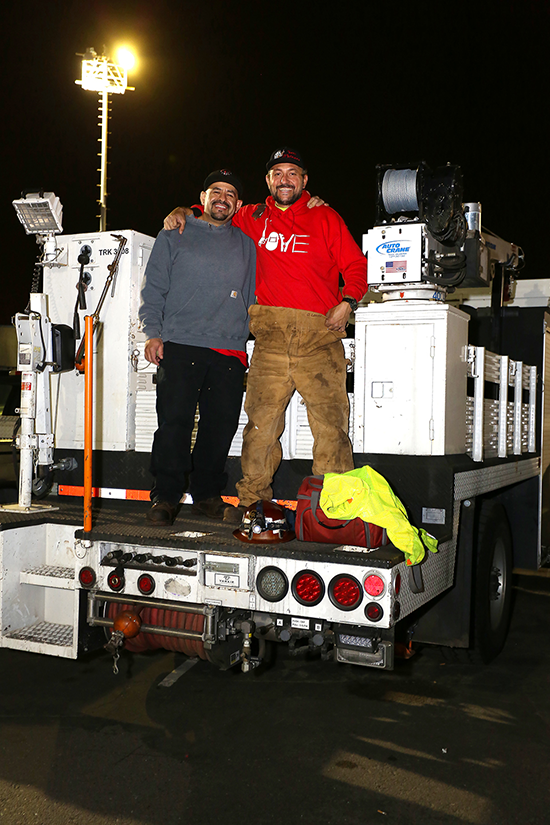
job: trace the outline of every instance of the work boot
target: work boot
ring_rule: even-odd
[[[220,496],[215,496],[204,500],[192,503],[192,513],[200,515],[204,515],[210,518],[223,520],[226,504]]]
[[[223,521],[235,524],[240,524],[242,520],[244,514],[247,509],[244,505],[239,505],[235,506],[229,505],[225,507],[223,515]]]
[[[177,513],[177,507],[165,501],[156,501],[149,510],[146,515],[146,520],[149,522],[158,526],[168,526],[173,524]]]

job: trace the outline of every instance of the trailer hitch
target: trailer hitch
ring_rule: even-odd
[[[118,666],[118,660],[120,657],[120,650],[124,645],[126,639],[134,637],[140,632],[142,621],[138,613],[128,610],[123,610],[115,618],[113,624],[113,632],[109,641],[104,647],[113,657],[113,671],[114,675],[118,675],[119,671]]]

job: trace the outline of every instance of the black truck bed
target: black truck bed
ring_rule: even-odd
[[[367,553],[370,565],[390,568],[403,561],[403,554],[391,545],[369,551],[359,548],[355,550],[342,550],[339,545],[293,540],[286,543],[255,544],[243,543],[233,536],[236,525],[194,514],[190,505],[182,505],[174,524],[170,526],[155,526],[148,523],[145,517],[150,505],[148,501],[94,499],[92,511],[92,531],[84,533],[83,528],[83,502],[81,498],[60,496],[47,498],[43,503],[52,505],[55,509],[25,513],[0,511],[0,531],[45,523],[74,525],[77,538],[149,547],[237,553],[259,556],[302,557],[312,554],[320,561],[341,561],[349,563],[355,559],[363,561]],[[204,533],[199,537],[188,535],[194,533]]]

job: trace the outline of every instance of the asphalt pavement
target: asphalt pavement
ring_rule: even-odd
[[[550,569],[535,574],[515,573],[514,609],[509,638],[502,654],[490,666],[480,667],[455,660],[439,648],[421,647],[410,661],[398,661],[394,672],[289,657],[284,645],[277,645],[272,663],[246,675],[235,669],[222,673],[204,661],[192,665],[169,687],[160,686],[167,676],[187,663],[183,656],[165,651],[142,654],[123,653],[115,676],[108,653],[100,651],[73,661],[0,649],[0,825],[280,825],[459,825],[546,824],[550,819],[548,765],[550,758]],[[14,496],[10,449],[0,456],[0,497]]]
[[[7,825],[74,823],[81,825],[267,825],[394,825],[547,823],[550,815],[548,764],[550,757],[550,580],[545,571],[536,575],[515,575],[515,610],[509,638],[502,655],[486,668],[451,661],[437,648],[423,647],[409,661],[399,661],[394,672],[289,657],[281,644],[270,666],[245,675],[238,670],[221,672],[203,661],[193,665],[170,687],[159,686],[168,674],[186,661],[182,655],[162,651],[146,654],[122,654],[116,676],[109,655],[102,651],[71,661],[0,649],[0,824]]]

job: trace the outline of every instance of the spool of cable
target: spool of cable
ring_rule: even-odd
[[[384,175],[382,182],[382,196],[384,208],[388,214],[393,214],[399,212],[419,211],[416,187],[417,169],[401,169],[399,170],[387,170]]]

